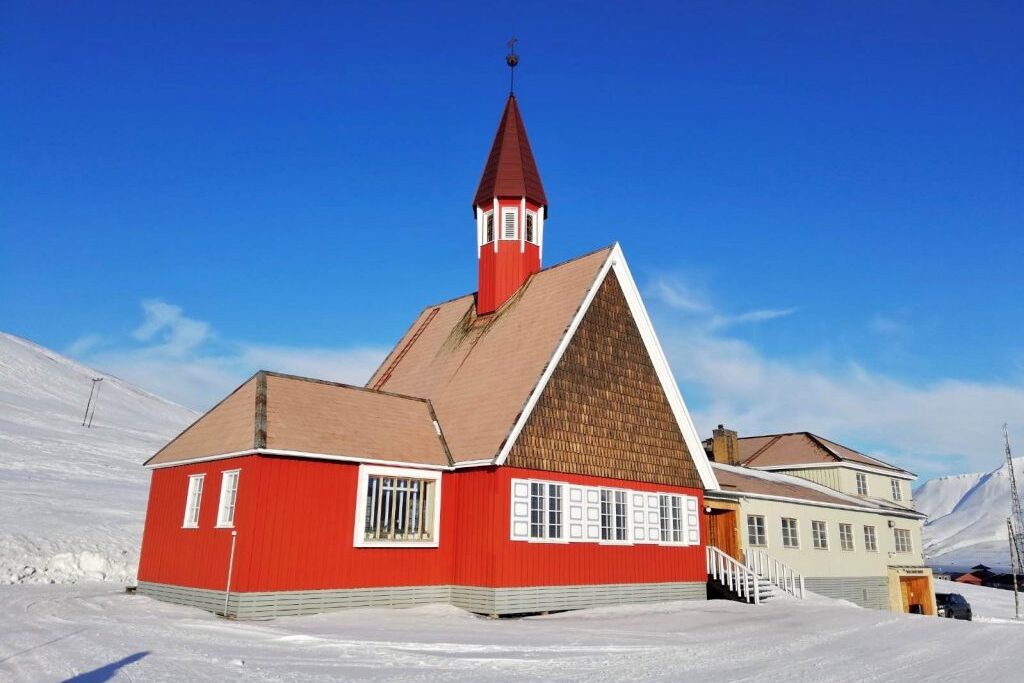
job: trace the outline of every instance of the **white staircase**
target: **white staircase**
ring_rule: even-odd
[[[772,596],[772,587],[762,580],[755,571],[735,559],[715,546],[709,545],[706,547],[707,569],[709,578],[715,580],[735,596],[749,603],[759,604],[762,600]]]
[[[782,591],[799,599],[803,599],[805,594],[804,577],[793,569],[759,549],[746,549],[744,552],[745,566],[765,584],[776,587]]]

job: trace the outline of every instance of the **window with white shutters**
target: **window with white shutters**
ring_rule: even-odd
[[[563,536],[563,485],[549,482],[530,482],[530,528],[529,535],[531,539],[541,539],[560,540]]]
[[[189,478],[183,527],[188,528],[197,528],[199,524],[199,518],[204,478],[204,474],[190,476]]]
[[[222,474],[220,498],[219,504],[217,526],[220,527],[233,527],[239,478],[239,470],[224,471]]]
[[[683,504],[682,497],[677,495],[661,494],[659,498],[660,540],[669,543],[684,543],[683,518]]]
[[[502,239],[507,240],[513,240],[517,239],[516,211],[513,209],[507,209],[503,211],[502,234]]]

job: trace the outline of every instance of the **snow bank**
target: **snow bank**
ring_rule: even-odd
[[[197,417],[196,413],[136,388],[116,378],[81,365],[23,339],[0,333],[0,502],[0,583],[66,583],[85,579],[125,582],[135,575],[148,487],[148,473],[140,467],[145,459]],[[91,430],[81,425],[93,377],[104,377]]]

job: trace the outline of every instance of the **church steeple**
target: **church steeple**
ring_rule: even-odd
[[[480,316],[495,311],[524,284],[530,275],[540,270],[544,220],[547,214],[547,201],[515,96],[510,93],[473,202],[477,226],[479,284],[476,310]]]

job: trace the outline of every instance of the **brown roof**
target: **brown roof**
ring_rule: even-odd
[[[760,467],[842,462],[851,462],[911,474],[907,471],[809,432],[790,433],[739,438],[740,463],[753,467]]]
[[[146,465],[159,465],[260,448],[421,464],[450,465],[443,437],[435,426],[433,413],[428,400],[323,381],[261,371],[198,420],[148,461]]]
[[[495,458],[502,447],[559,344],[614,247],[608,247],[535,273],[513,297],[493,314],[477,316],[472,294],[424,309],[367,384],[369,387],[429,398],[443,429],[448,447],[455,462]]]
[[[722,493],[765,495],[795,499],[815,503],[859,507],[869,511],[888,513],[901,513],[924,517],[913,510],[868,499],[852,497],[830,489],[822,485],[794,476],[776,472],[767,472],[719,463],[711,463]]]
[[[526,197],[529,201],[546,208],[547,201],[525,129],[514,95],[510,95],[501,118],[472,206],[488,205],[496,197]]]

